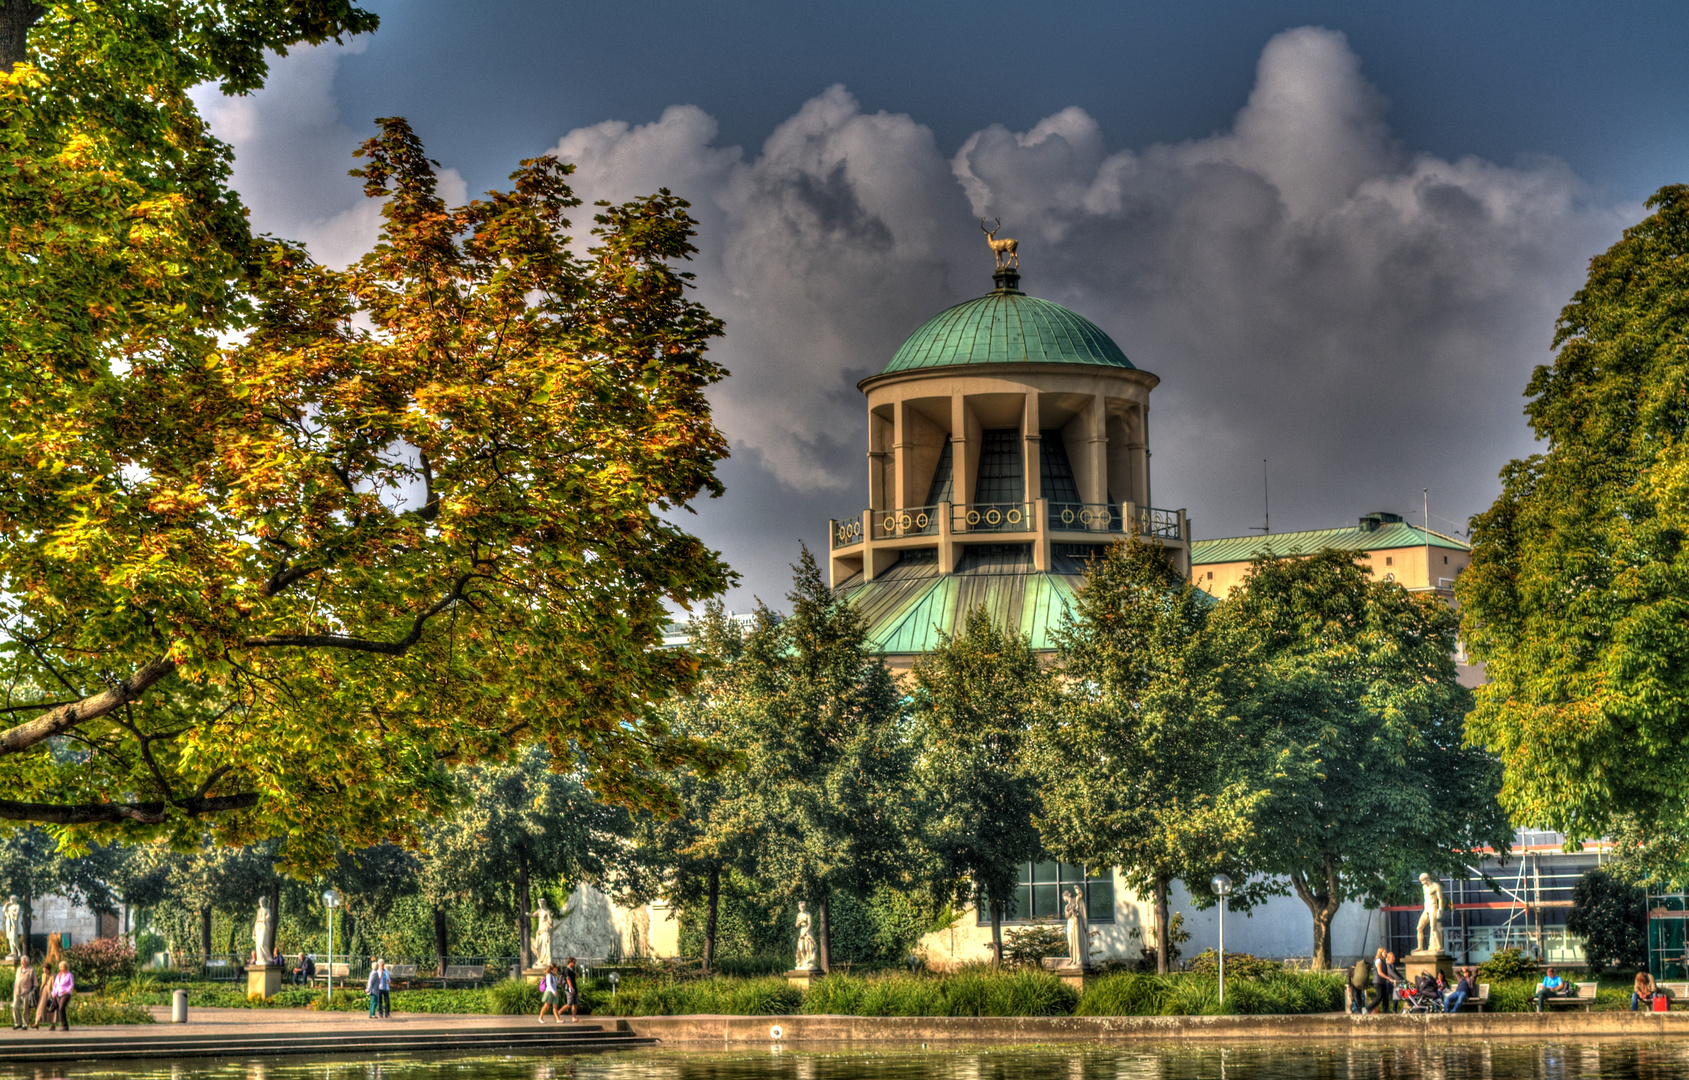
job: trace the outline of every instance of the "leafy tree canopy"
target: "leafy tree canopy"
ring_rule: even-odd
[[[1021,866],[1039,856],[1042,847],[1034,817],[1040,806],[1040,785],[1030,743],[1035,720],[1052,695],[1053,681],[1024,637],[998,628],[983,606],[967,614],[961,632],[918,660],[912,669],[912,708],[920,805],[915,814],[923,834],[922,845],[933,855],[944,899],[984,902],[991,916],[994,953],[1001,960],[1001,921],[1014,904]]]
[[[1258,558],[1245,582],[1215,610],[1216,648],[1223,650],[1222,691],[1237,720],[1233,736],[1260,753],[1256,786],[1265,795],[1254,809],[1251,860],[1256,870],[1286,879],[1314,916],[1315,966],[1330,966],[1330,919],[1344,899],[1383,903],[1420,874],[1464,876],[1475,849],[1511,850],[1512,828],[1496,800],[1500,766],[1484,752],[1466,745],[1463,724],[1471,696],[1457,681],[1453,654],[1458,616],[1436,596],[1411,594],[1394,582],[1375,582],[1350,553],[1329,550],[1301,559]]]
[[[1648,920],[1645,890],[1596,867],[1580,877],[1574,889],[1573,903],[1567,919],[1567,931],[1584,938],[1584,953],[1591,975],[1598,976],[1608,967],[1632,972],[1648,969]]]
[[[1258,796],[1244,783],[1243,747],[1227,729],[1215,692],[1215,657],[1204,635],[1212,602],[1172,565],[1163,549],[1134,538],[1111,545],[1101,559],[1092,561],[1070,617],[1058,633],[1064,693],[1039,734],[1044,809],[1038,821],[1047,849],[1070,861],[1091,866],[1117,866],[1139,895],[1153,895],[1156,908],[1156,954],[1162,971],[1172,954],[1167,896],[1170,882],[1179,878],[1200,895],[1215,872],[1237,868],[1250,834],[1249,812]],[[1257,898],[1264,886],[1239,872],[1239,903]]]
[[[824,967],[828,962],[827,902],[835,889],[861,898],[881,884],[905,881],[909,874],[911,748],[904,698],[883,661],[869,653],[859,614],[827,587],[807,547],[795,569],[791,616],[782,622],[764,608],[745,643],[738,684],[743,695],[731,744],[743,751],[746,766],[721,817],[740,868],[777,900],[805,900],[815,905],[817,946]]]
[[[1590,265],[1588,281],[1559,316],[1554,364],[1537,368],[1529,384],[1527,418],[1547,452],[1508,464],[1502,493],[1491,508],[1473,519],[1473,562],[1458,582],[1466,642],[1489,673],[1470,722],[1471,735],[1498,755],[1506,768],[1501,801],[1519,822],[1561,830],[1575,841],[1604,834],[1620,815],[1633,815],[1645,830],[1676,828],[1689,797],[1689,464],[1689,186],[1664,187],[1647,201],[1654,212]]]
[[[0,818],[56,824],[71,848],[103,835],[159,833],[191,848],[209,814],[222,842],[287,835],[284,857],[299,866],[328,864],[337,849],[412,838],[411,822],[456,797],[443,767],[542,739],[609,799],[672,808],[672,796],[647,779],[686,761],[712,767],[720,756],[667,730],[655,706],[696,676],[687,651],[658,649],[666,599],[683,605],[721,590],[730,575],[720,560],[663,515],[718,487],[712,467],[726,451],[702,391],[723,374],[703,353],[721,325],[684,295],[692,224],[683,201],[664,193],[604,211],[587,257],[570,254],[568,167],[549,157],[523,163],[510,189],[455,209],[437,198],[432,164],[403,120],[388,120],[362,151],[367,194],[383,201],[385,224],[378,249],[344,273],[312,265],[297,245],[251,238],[228,180],[228,151],[208,136],[185,91],[208,77],[240,92],[261,80],[264,51],[373,27],[373,18],[343,3],[48,5],[31,21],[26,61],[0,76],[0,197],[8,227],[0,280],[0,663],[7,677],[0,745]]]

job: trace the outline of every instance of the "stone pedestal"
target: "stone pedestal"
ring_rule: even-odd
[[[255,995],[267,1000],[277,994],[283,985],[284,968],[278,965],[263,963],[248,963],[247,968],[247,994],[249,998]]]
[[[1402,962],[1402,973],[1408,984],[1413,984],[1421,974],[1429,973],[1434,975],[1440,972],[1451,987],[1454,983],[1454,961],[1452,955],[1445,951],[1434,952],[1424,951],[1415,951],[1407,955]]]
[[[814,981],[824,976],[818,969],[794,969],[784,973],[789,985],[800,990],[807,990]]]
[[[1042,959],[1043,968],[1055,975],[1064,983],[1083,995],[1096,975],[1095,969],[1088,964],[1083,965],[1067,957],[1056,957]]]
[[[534,985],[541,985],[543,977],[546,973],[546,967],[542,966],[535,966],[522,969],[522,976],[523,980]]]

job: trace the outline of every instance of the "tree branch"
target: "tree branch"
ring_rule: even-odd
[[[104,692],[55,708],[40,716],[0,732],[0,756],[20,752],[47,739],[65,732],[86,721],[102,717],[141,697],[149,688],[176,671],[176,662],[167,658],[160,658],[149,662],[129,677]]]
[[[26,821],[44,824],[67,825],[132,821],[144,824],[161,824],[166,820],[169,809],[173,806],[194,817],[210,814],[250,809],[259,803],[259,793],[251,792],[228,796],[188,798],[174,802],[99,803],[67,805],[0,800],[0,820]]]
[[[420,638],[427,621],[463,599],[465,586],[476,576],[472,573],[466,573],[458,578],[449,592],[431,607],[416,617],[408,633],[398,641],[385,642],[334,634],[318,634],[266,635],[248,638],[242,642],[242,647],[280,647],[335,648],[393,656],[403,656]]]

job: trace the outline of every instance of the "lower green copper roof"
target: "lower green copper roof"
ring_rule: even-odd
[[[1194,541],[1191,546],[1192,566],[1249,561],[1259,555],[1268,554],[1279,557],[1309,555],[1328,548],[1357,551],[1368,551],[1429,546],[1448,550],[1471,551],[1470,546],[1461,540],[1401,522],[1390,522],[1369,530],[1358,526]]]
[[[902,561],[865,584],[858,576],[838,587],[865,620],[870,649],[885,654],[918,654],[937,649],[944,635],[956,635],[969,612],[983,605],[998,626],[1026,635],[1034,650],[1053,650],[1055,632],[1082,581],[1077,565],[1063,559],[1055,572],[1032,570],[1027,559],[989,557],[966,560],[956,573],[939,575],[935,561]]]
[[[885,373],[944,366],[1027,362],[1101,365],[1129,369],[1134,367],[1116,343],[1092,322],[1065,307],[1007,288],[949,308],[924,324],[904,342],[885,369]]]

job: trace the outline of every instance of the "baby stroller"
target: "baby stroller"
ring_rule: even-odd
[[[1446,1011],[1442,992],[1433,974],[1420,974],[1413,986],[1405,986],[1401,993],[1402,999],[1406,1004],[1408,1013],[1442,1013]]]

